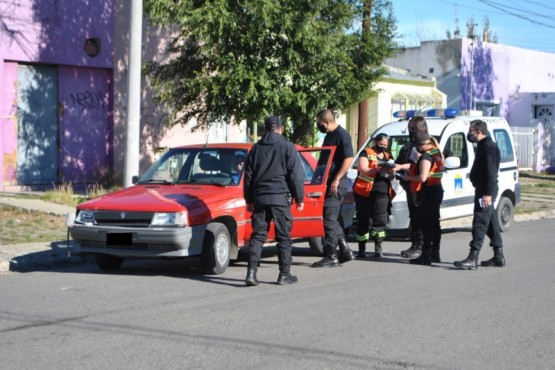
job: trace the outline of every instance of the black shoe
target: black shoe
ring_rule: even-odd
[[[383,254],[380,248],[379,252],[377,249],[374,253],[374,258],[382,258],[383,256]]]
[[[280,272],[277,280],[277,284],[280,285],[287,285],[296,283],[298,280],[297,276],[292,275],[289,273],[284,273]]]
[[[245,280],[246,285],[249,286],[258,286],[259,284],[259,283],[256,276],[257,270],[255,269],[248,269],[247,276]]]
[[[358,251],[356,258],[359,259],[367,259],[368,257],[365,251]]]
[[[454,262],[454,266],[460,268],[460,269],[473,270],[477,270],[478,266],[478,256],[479,252],[480,251],[471,249],[471,250],[468,257],[464,260],[460,261],[456,261]]]
[[[401,256],[409,259],[418,258],[421,254],[421,248],[411,246],[409,249],[401,251]]]
[[[481,266],[486,267],[501,267],[505,266],[505,262],[504,258],[493,257],[492,259],[484,261],[481,262]]]
[[[312,264],[312,267],[316,268],[331,267],[337,267],[339,266],[339,262],[337,258],[331,257],[324,257],[323,259]]]
[[[339,261],[340,263],[344,263],[350,261],[354,259],[354,256],[351,250],[344,250],[346,251],[341,251],[339,254]]]
[[[434,263],[440,263],[442,262],[440,256],[439,252],[436,252],[432,251],[431,261]]]
[[[421,255],[417,258],[411,259],[410,258],[409,263],[413,264],[424,265],[430,265],[432,264],[432,260],[431,257],[428,257]]]

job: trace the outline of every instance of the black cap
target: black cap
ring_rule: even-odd
[[[266,129],[269,130],[275,130],[283,125],[281,117],[277,116],[270,116],[265,118],[264,124]]]

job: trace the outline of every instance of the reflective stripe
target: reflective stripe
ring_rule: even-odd
[[[359,241],[366,241],[368,240],[370,235],[369,234],[369,233],[362,235],[358,235],[357,233],[356,238],[356,240]]]

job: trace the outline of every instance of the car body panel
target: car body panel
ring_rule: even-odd
[[[236,257],[237,250],[246,246],[252,232],[251,213],[247,211],[246,203],[243,197],[243,176],[238,184],[231,184],[225,173],[232,156],[242,152],[245,156],[253,144],[228,144],[193,145],[171,149],[144,174],[134,186],[107,194],[82,203],[77,206],[77,213],[83,212],[91,215],[91,222],[76,221],[70,228],[71,236],[79,244],[79,251],[114,255],[124,257],[183,257],[201,254],[207,225],[214,222],[223,223],[227,228],[236,249],[231,254]],[[324,152],[330,159],[336,149],[332,147],[306,148],[297,147],[302,160],[305,182],[305,198],[303,211],[298,211],[292,204],[293,224],[291,235],[297,241],[323,236],[323,206],[326,189],[326,182],[332,162],[328,160],[324,166],[318,166],[318,159]],[[173,213],[186,212],[187,226],[152,226],[151,221],[155,213]],[[206,163],[218,160],[218,169],[205,167],[200,163],[203,157]],[[276,242],[273,223],[269,230],[267,243]]]

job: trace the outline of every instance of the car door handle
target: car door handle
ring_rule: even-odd
[[[322,192],[311,192],[307,194],[307,196],[313,198],[320,197],[322,196]]]

